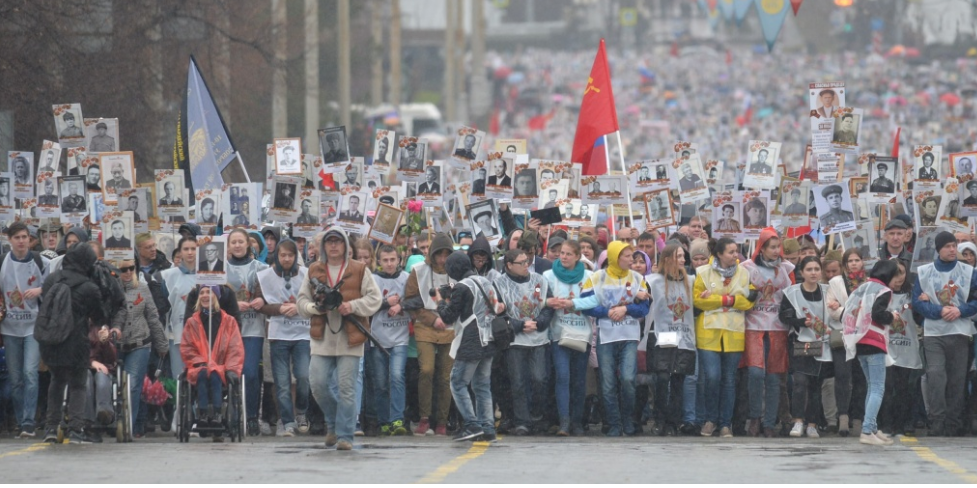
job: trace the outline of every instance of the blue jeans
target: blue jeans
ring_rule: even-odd
[[[635,380],[637,369],[637,341],[619,341],[597,345],[597,354],[600,373],[604,407],[604,420],[611,428],[610,433],[624,433],[630,435],[634,433],[632,414],[635,403]]]
[[[184,371],[184,365],[180,349],[180,344],[176,343],[172,340],[169,340],[169,356],[172,378],[177,379]]]
[[[491,376],[493,357],[489,357],[478,361],[465,361],[455,360],[450,375],[450,382],[451,392],[460,415],[466,428],[480,429],[486,434],[495,434],[493,403],[491,393]],[[469,384],[475,396],[475,405],[468,390]]]
[[[318,404],[322,409],[329,432],[335,433],[339,440],[344,440],[352,443],[358,410],[356,397],[357,383],[357,378],[361,376],[359,370],[362,358],[354,356],[323,356],[313,355],[310,360],[309,375],[311,391]]]
[[[408,348],[407,344],[386,349],[390,353],[389,357],[381,351],[380,347],[370,347],[368,354],[368,359],[372,365],[373,382],[372,386],[378,422],[382,425],[398,420],[404,420],[404,412],[406,400],[406,387],[405,376]]]
[[[857,356],[860,363],[868,385],[868,393],[866,397],[865,414],[862,429],[862,434],[871,434],[878,431],[877,418],[884,394],[886,370],[885,361],[886,355],[881,353],[876,354],[864,355]]]
[[[261,381],[259,374],[259,366],[262,359],[264,337],[242,337],[245,352],[245,356],[242,374],[244,378],[246,394],[245,404],[248,420],[254,419],[258,419]]]
[[[35,416],[37,408],[38,388],[38,371],[40,359],[38,344],[32,336],[20,337],[3,335],[6,363],[8,369],[11,394],[16,422],[21,429],[33,428],[35,424]]]
[[[699,423],[703,425],[707,422],[712,422],[720,428],[731,426],[735,403],[737,371],[742,352],[718,352],[698,349],[699,369],[699,379],[698,386],[703,402],[702,411],[703,415]]]
[[[365,361],[363,356],[359,358],[356,380],[355,391],[355,400],[356,422],[357,428],[360,424],[359,415],[362,410],[363,388],[365,373]],[[339,390],[337,373],[334,372],[330,387],[334,396],[339,397]]]
[[[125,374],[130,375],[130,383],[129,400],[132,408],[133,424],[133,434],[144,434],[145,426],[144,422],[137,423],[135,420],[141,418],[142,409],[148,411],[148,406],[145,405],[141,398],[141,394],[148,367],[151,350],[151,346],[146,346],[126,352],[119,352],[118,359],[122,361]]]
[[[771,429],[776,425],[780,396],[780,374],[767,373],[765,369],[757,367],[748,367],[749,414],[749,418],[754,419],[762,417],[762,426]],[[770,334],[763,334],[764,354],[764,365],[769,360],[770,346]]]
[[[222,405],[222,397],[223,383],[219,374],[215,371],[210,371],[202,370],[198,376],[196,386],[198,394],[198,411],[202,417],[204,409],[212,406],[215,412],[220,412]]]
[[[531,427],[535,420],[541,419],[544,413],[545,403],[548,391],[547,384],[547,351],[545,346],[526,347],[522,346],[512,346],[505,351],[512,394],[514,419],[517,426]]]
[[[582,426],[586,392],[586,375],[590,351],[588,346],[587,352],[580,352],[567,348],[559,346],[555,340],[551,344],[551,348],[555,378],[555,394],[558,414],[561,419],[568,418],[574,426]]]
[[[284,426],[294,425],[296,414],[304,415],[308,409],[310,389],[310,340],[271,340],[269,346],[279,415]],[[292,401],[291,380],[294,375],[296,382],[294,411]],[[258,417],[257,405],[254,411],[248,410],[249,417],[254,418]]]

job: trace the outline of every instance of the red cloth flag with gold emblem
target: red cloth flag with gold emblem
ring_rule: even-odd
[[[606,157],[593,158],[595,143],[599,141],[603,142],[603,137],[619,130],[618,120],[611,85],[611,81],[604,40],[602,38],[582,99],[574,141],[571,162],[582,163],[582,175],[602,175],[608,172]]]

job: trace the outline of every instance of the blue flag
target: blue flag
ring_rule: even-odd
[[[786,0],[755,0],[756,5],[764,37],[767,43],[768,51],[772,51],[773,46],[784,22],[789,9]]]
[[[199,190],[220,188],[223,184],[221,173],[236,156],[235,149],[222,117],[200,72],[195,59],[191,56],[189,65],[186,94],[184,132],[184,148],[186,157],[183,161],[185,172],[189,175],[191,194]]]
[[[737,27],[741,25],[754,1],[752,0],[733,0],[733,6],[736,23]]]
[[[717,6],[719,11],[722,13],[723,17],[727,22],[733,19],[734,13],[733,0],[719,0]]]

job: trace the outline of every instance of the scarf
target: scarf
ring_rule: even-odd
[[[782,258],[778,257],[772,261],[767,261],[763,258],[762,254],[758,254],[756,259],[756,263],[761,266],[772,269],[779,269],[782,262]]]
[[[237,266],[241,266],[249,264],[253,259],[250,254],[251,253],[246,253],[243,257],[239,258],[232,255],[229,256],[228,259],[229,264]]]
[[[568,271],[558,259],[553,264],[551,268],[555,276],[560,282],[571,285],[579,283],[583,278],[585,270],[585,266],[582,262],[578,261],[574,267]]]
[[[724,268],[719,265],[719,259],[713,258],[711,264],[712,268],[716,271],[725,279],[731,279],[735,275],[737,268],[737,263],[727,268]]]
[[[847,278],[850,285],[849,293],[856,288],[862,284],[866,281],[866,277],[864,269],[860,271],[847,274]]]

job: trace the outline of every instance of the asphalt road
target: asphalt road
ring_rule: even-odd
[[[171,437],[160,434],[129,444],[116,444],[113,440],[97,445],[46,445],[35,441],[4,439],[0,442],[0,472],[4,483],[354,483],[692,483],[977,483],[977,438],[904,438],[887,447],[863,446],[855,438],[789,439],[725,439],[637,437],[612,440],[596,436],[577,438],[531,437],[527,438],[506,437],[495,443],[454,443],[443,437],[357,438],[354,451],[341,452],[325,448],[323,438],[311,437],[246,439],[242,444],[216,444],[207,439],[191,439],[190,444],[181,444]]]

